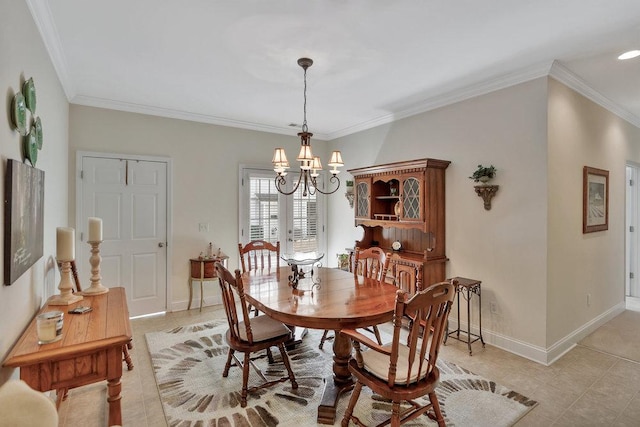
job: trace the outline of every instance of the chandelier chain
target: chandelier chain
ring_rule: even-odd
[[[303,122],[302,129],[303,133],[308,131],[307,120],[307,67],[303,67],[304,69],[304,91],[303,98],[304,102],[303,107]]]

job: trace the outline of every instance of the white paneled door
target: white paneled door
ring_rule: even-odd
[[[93,156],[82,156],[81,189],[79,216],[77,220],[79,234],[76,255],[83,288],[90,286],[90,248],[87,242],[87,217],[98,217],[103,219],[103,242],[100,246],[102,284],[107,287],[125,287],[130,316],[160,312],[167,310],[167,162]]]

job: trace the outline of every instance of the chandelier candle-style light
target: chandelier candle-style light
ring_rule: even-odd
[[[274,169],[276,173],[275,181],[276,189],[281,193],[285,195],[292,195],[302,184],[303,196],[312,195],[318,192],[322,194],[331,194],[337,191],[340,185],[340,181],[337,175],[340,171],[336,168],[344,166],[340,151],[333,151],[330,158],[328,165],[333,168],[329,171],[332,175],[330,179],[330,183],[337,183],[336,187],[331,191],[323,191],[318,188],[317,178],[322,170],[322,165],[319,157],[312,154],[310,140],[313,134],[308,131],[306,113],[307,93],[307,82],[306,80],[307,70],[314,62],[308,58],[301,58],[296,62],[304,69],[304,118],[301,132],[297,134],[301,139],[301,148],[298,157],[295,159],[300,162],[300,174],[297,182],[292,190],[288,192],[285,190],[287,182],[285,177],[290,166],[286,156],[284,148],[276,148],[274,154],[272,161]]]

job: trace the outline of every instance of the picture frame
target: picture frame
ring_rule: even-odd
[[[4,285],[11,285],[37,261],[43,256],[44,193],[44,171],[38,169],[13,159],[8,159],[6,166],[4,208],[5,217],[4,222]]]
[[[589,233],[608,230],[609,196],[609,171],[586,166],[584,166],[583,171],[583,233]]]

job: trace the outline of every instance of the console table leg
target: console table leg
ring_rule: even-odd
[[[122,425],[121,408],[121,377],[116,378],[108,380],[108,395],[107,399],[109,406],[109,415],[108,422],[109,426],[118,425]]]

